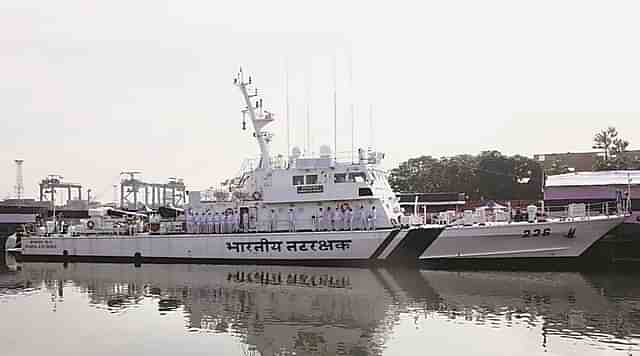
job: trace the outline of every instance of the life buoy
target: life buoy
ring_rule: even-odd
[[[252,196],[254,199],[255,200],[261,200],[262,196],[261,193],[256,191],[257,192],[254,192]]]
[[[95,223],[91,220],[89,220],[86,225],[88,229],[92,230],[93,229],[95,228]]]

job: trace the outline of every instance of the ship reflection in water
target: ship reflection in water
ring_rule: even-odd
[[[16,263],[10,259],[0,273],[0,312],[3,322],[0,347],[3,355],[142,355],[210,354],[223,355],[401,355],[424,354],[453,355],[627,355],[640,354],[640,286],[636,275],[509,272],[458,272],[410,270],[257,266],[170,265],[78,264]]]

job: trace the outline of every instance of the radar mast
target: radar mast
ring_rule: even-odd
[[[259,98],[258,90],[252,85],[252,79],[250,75],[246,82],[241,68],[238,74],[234,80],[234,84],[240,88],[246,105],[242,111],[243,117],[242,128],[246,130],[246,115],[248,114],[254,129],[254,136],[258,142],[261,153],[259,168],[268,169],[272,168],[269,145],[272,139],[273,134],[262,129],[268,124],[275,120],[273,113],[263,109],[263,103],[261,98]]]

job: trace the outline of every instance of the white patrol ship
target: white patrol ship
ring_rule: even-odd
[[[418,258],[443,230],[444,226],[432,225],[409,226],[401,221],[401,212],[398,200],[388,184],[386,173],[379,167],[384,154],[359,150],[357,160],[340,163],[327,147],[321,148],[320,157],[302,158],[298,149],[287,159],[275,159],[270,156],[270,145],[273,135],[263,129],[274,120],[274,115],[265,110],[250,77],[246,81],[241,70],[233,82],[241,91],[246,106],[243,112],[243,129],[248,118],[260,150],[260,158],[228,186],[230,199],[213,202],[200,201],[199,192],[191,192],[189,205],[185,209],[184,224],[152,218],[149,224],[150,232],[140,232],[140,227],[132,222],[125,228],[121,226],[108,227],[103,231],[95,231],[104,225],[99,217],[65,234],[49,233],[22,237],[22,259],[44,259],[83,260],[93,261],[108,260],[174,262],[187,261],[228,263],[235,262],[313,264],[366,264],[380,262],[417,262]]]
[[[451,222],[444,220],[447,227],[435,243],[431,244],[420,257],[422,264],[431,267],[491,267],[518,266],[527,268],[536,267],[552,268],[577,263],[590,262],[579,258],[595,243],[624,221],[629,214],[624,202],[620,201],[613,212],[606,203],[592,206],[584,204],[574,204],[544,213],[540,215],[536,206],[528,206],[527,217],[524,221],[511,221],[509,211],[493,211],[489,218],[485,210],[479,209],[476,213],[465,211],[463,217]]]

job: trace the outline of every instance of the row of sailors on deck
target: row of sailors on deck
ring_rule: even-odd
[[[221,214],[218,212],[213,213],[210,211],[199,213],[188,212],[186,216],[187,230],[190,233],[213,233],[218,234],[227,233],[248,232],[248,213],[243,213],[241,218],[241,214],[237,211],[226,211]]]
[[[368,210],[361,206],[357,212],[354,212],[351,207],[343,206],[342,207],[333,209],[329,206],[324,210],[321,206],[311,218],[313,231],[359,230],[375,230],[376,226],[377,214],[374,205]],[[298,220],[296,217],[295,209],[289,208],[287,213],[288,231],[293,232],[297,231],[297,224]],[[269,231],[279,231],[278,218],[278,213],[273,209],[271,209],[269,225]]]
[[[324,210],[321,206],[311,218],[313,231],[365,230],[376,230],[377,213],[374,205],[369,210],[361,206],[356,213],[348,205],[333,209],[329,206]],[[249,216],[247,212],[240,214],[237,210],[225,212],[221,214],[217,212],[213,214],[209,211],[201,213],[188,212],[186,218],[188,233],[213,233],[217,234],[226,233],[249,232]],[[281,231],[282,223],[275,209],[271,209],[268,222],[267,231],[272,232]],[[287,215],[288,232],[294,232],[298,231],[298,219],[294,208],[288,208]]]
[[[350,206],[344,206],[332,210],[330,206],[325,209],[319,208],[318,214],[312,217],[314,228],[315,231],[342,230],[376,230],[377,213],[373,205],[369,211],[361,205],[357,212],[354,212]]]

